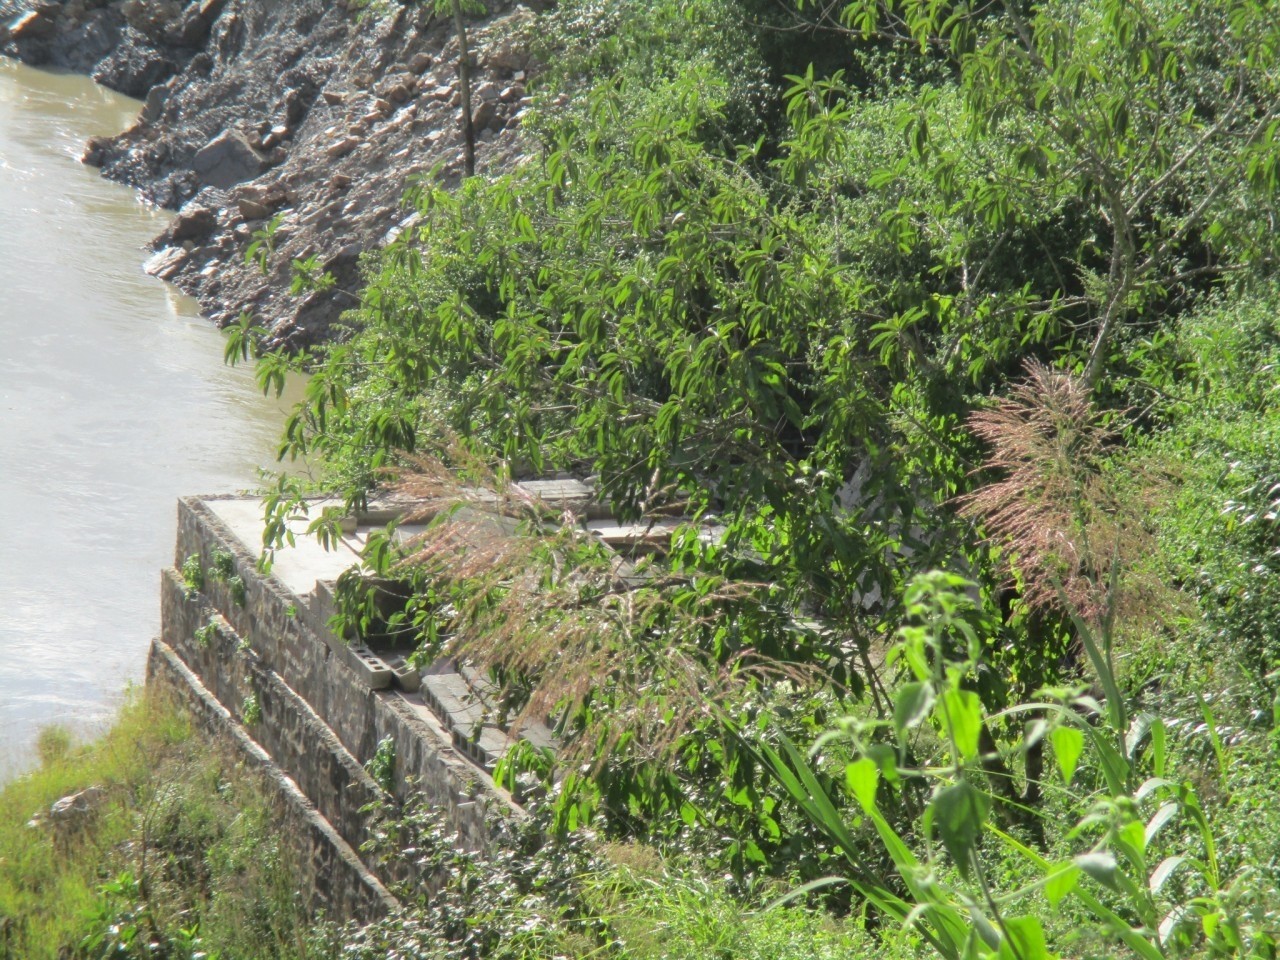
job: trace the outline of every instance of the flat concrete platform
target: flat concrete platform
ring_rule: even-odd
[[[312,515],[291,520],[288,527],[295,535],[295,546],[286,545],[276,551],[270,574],[301,599],[310,599],[315,592],[317,581],[334,581],[344,572],[359,563],[361,551],[365,545],[365,535],[359,531],[343,536],[327,550],[306,529],[312,519],[319,516],[325,506],[340,506],[338,501],[312,503]],[[248,551],[256,555],[262,551],[263,510],[261,501],[248,498],[210,499],[203,502],[230,530]]]

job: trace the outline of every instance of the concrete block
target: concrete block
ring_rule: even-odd
[[[362,676],[371,689],[385,689],[391,685],[394,674],[393,669],[367,646],[352,644],[347,647],[349,655],[347,660],[355,669],[358,675]]]
[[[393,672],[393,679],[396,686],[407,692],[415,692],[420,689],[422,681],[421,675],[417,667],[409,664],[405,656],[396,654],[384,658]]]

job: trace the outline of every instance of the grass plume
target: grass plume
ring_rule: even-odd
[[[1030,361],[1025,378],[1014,385],[1008,396],[969,416],[969,427],[990,449],[980,472],[997,477],[960,500],[961,514],[979,522],[997,546],[1031,609],[1061,611],[1064,604],[1089,620],[1098,621],[1109,607],[1113,565],[1118,568],[1116,607],[1121,616],[1133,617],[1151,609],[1154,596],[1162,592],[1156,581],[1141,574],[1143,559],[1151,553],[1152,539],[1141,518],[1157,488],[1149,480],[1119,469],[1111,455],[1119,436],[1096,407],[1082,378]]]
[[[573,511],[556,511],[491,475],[481,489],[463,485],[445,464],[421,458],[396,481],[396,494],[422,502],[406,521],[431,521],[426,531],[408,544],[399,571],[415,570],[450,597],[447,628],[452,637],[442,653],[497,675],[518,691],[519,717],[570,717],[565,729],[567,755],[606,757],[624,741],[629,760],[654,760],[673,747],[687,730],[714,719],[715,707],[733,703],[743,690],[765,680],[813,681],[814,669],[780,663],[729,637],[738,611],[769,605],[772,591],[768,584],[730,580],[709,570],[667,563],[660,553],[634,557],[616,553],[583,527]],[[698,536],[692,527],[675,536]]]

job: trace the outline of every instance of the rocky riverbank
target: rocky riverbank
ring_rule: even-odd
[[[301,346],[329,339],[341,313],[353,305],[360,286],[360,254],[376,249],[413,221],[400,201],[411,177],[436,169],[447,180],[460,178],[463,164],[457,42],[451,19],[434,16],[424,6],[394,3],[360,13],[342,3],[309,0],[33,0],[0,0],[0,51],[29,63],[87,73],[100,83],[145,100],[136,125],[118,136],[92,138],[83,159],[180,215],[158,239],[146,269],[196,297],[207,317],[224,326],[248,310],[278,343]],[[498,169],[518,154],[520,123],[530,103],[526,92],[537,13],[529,7],[491,1],[489,16],[469,24],[474,69],[472,102],[479,169]],[[330,289],[290,295],[291,261],[313,258],[337,280]],[[245,262],[245,251],[266,224],[275,223],[272,255],[264,266]]]

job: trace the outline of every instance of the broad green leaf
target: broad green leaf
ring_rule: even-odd
[[[944,845],[963,875],[968,878],[972,865],[972,855],[977,839],[981,832],[990,806],[989,797],[975,788],[968,780],[962,779],[953,785],[937,792],[930,802],[933,822]]]
[[[1044,892],[1051,905],[1057,906],[1059,902],[1077,886],[1081,869],[1074,862],[1064,862],[1056,865],[1045,883]]]
[[[907,730],[915,728],[927,717],[934,704],[936,697],[932,683],[926,681],[906,683],[898,691],[895,697],[893,721],[899,737]]]
[[[999,931],[976,905],[971,904],[969,910],[970,918],[976,933],[987,946],[993,950],[998,949],[1002,939]],[[979,948],[978,944],[972,943],[972,947],[976,952]],[[982,955],[974,952],[974,956]]]
[[[1068,726],[1059,726],[1052,731],[1050,736],[1054,749],[1055,756],[1065,784],[1069,785],[1073,777],[1084,746],[1084,735],[1078,729]]]
[[[866,756],[875,763],[884,779],[891,784],[898,783],[899,777],[897,766],[897,752],[887,744],[871,744],[867,749]]]
[[[1166,757],[1166,726],[1162,719],[1157,718],[1152,722],[1151,729],[1153,771],[1156,777],[1166,777],[1167,762]]]
[[[1031,915],[1006,920],[1004,924],[1005,937],[997,953],[998,960],[1045,960],[1049,958],[1043,929],[1039,920]]]
[[[1131,820],[1116,832],[1114,844],[1124,855],[1139,875],[1145,875],[1146,871],[1145,853],[1146,845],[1144,824],[1139,820]],[[1117,879],[1122,881],[1128,878],[1117,875]]]
[[[980,698],[972,691],[951,689],[944,692],[938,703],[936,711],[944,729],[949,731],[959,755],[957,763],[978,756],[983,714]]]
[[[866,756],[846,765],[846,781],[849,788],[864,810],[870,812],[875,809],[876,794],[879,778],[879,771],[875,762]]]
[[[1090,728],[1090,736],[1102,764],[1102,769],[1107,781],[1108,788],[1113,796],[1120,796],[1127,793],[1128,781],[1133,768],[1111,742],[1104,729]]]
[[[1216,911],[1208,911],[1202,915],[1201,922],[1206,937],[1212,938],[1219,925],[1222,918],[1221,914]]]
[[[1116,875],[1118,871],[1117,862],[1112,854],[1105,852],[1096,852],[1080,855],[1074,858],[1075,864],[1085,873],[1100,884],[1114,890],[1119,890]]]

